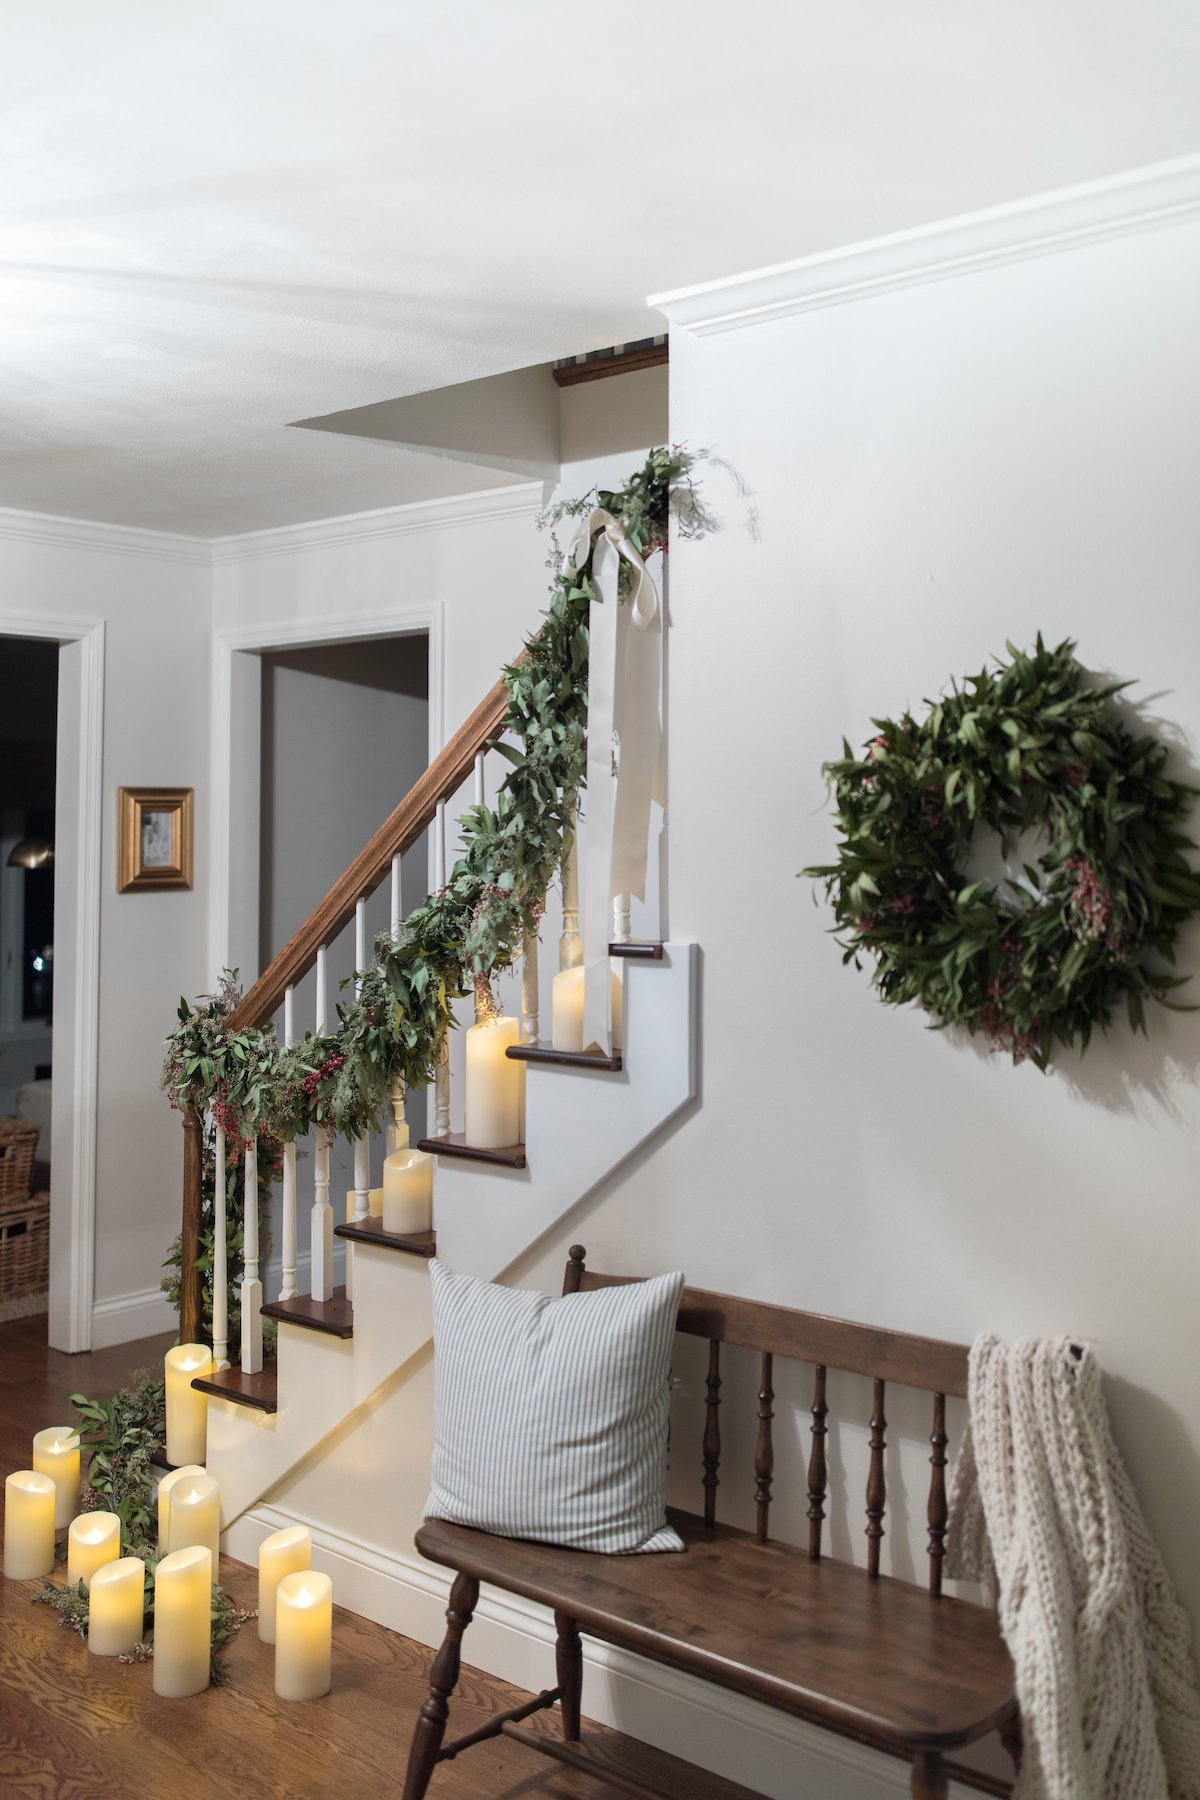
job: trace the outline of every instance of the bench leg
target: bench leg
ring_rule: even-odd
[[[1015,1773],[1020,1774],[1022,1758],[1022,1737],[1020,1715],[1015,1713],[1000,1725],[999,1734],[1002,1744],[1012,1759]]]
[[[912,1800],[946,1800],[949,1792],[949,1781],[942,1756],[938,1753],[927,1751],[917,1751],[914,1756],[911,1783]]]
[[[479,1580],[460,1571],[453,1584],[447,1614],[447,1632],[430,1671],[429,1694],[422,1706],[413,1736],[402,1800],[423,1800],[437,1762],[449,1714],[449,1700],[459,1679],[462,1637],[471,1620],[479,1595]]]
[[[560,1706],[564,1736],[567,1741],[578,1741],[580,1734],[582,1677],[582,1646],[576,1623],[568,1614],[556,1612],[554,1616],[557,1633],[556,1648],[556,1680],[562,1691]]]

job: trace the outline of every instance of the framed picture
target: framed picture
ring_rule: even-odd
[[[119,839],[118,892],[192,888],[193,878],[193,790],[174,788],[119,788]]]

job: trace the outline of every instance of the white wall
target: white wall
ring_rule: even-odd
[[[1132,699],[1172,746],[1173,773],[1195,782],[1200,721],[1200,556],[1197,298],[1200,290],[1200,227],[1188,224],[711,336],[672,335],[672,437],[718,446],[754,486],[764,534],[759,547],[735,530],[673,553],[671,672],[672,932],[704,946],[704,1106],[601,1210],[584,1231],[652,1270],[682,1261],[697,1283],[950,1338],[1072,1332],[1096,1342],[1117,1431],[1144,1503],[1193,1618],[1200,1618],[1200,1556],[1193,1522],[1200,1479],[1195,1283],[1200,1251],[1196,1139],[1200,1017],[1154,1010],[1148,1042],[1117,1022],[1110,1037],[1044,1076],[924,1027],[920,1013],[882,1008],[827,935],[830,917],[795,872],[831,858],[835,843],[820,764],[871,733],[870,718],[910,708],[1014,642],[1075,637],[1087,668],[1137,680]],[[1200,930],[1182,941],[1181,969],[1198,970]]]
[[[210,567],[201,545],[152,533],[124,532],[19,514],[0,514],[0,621],[15,614],[105,623],[105,650],[95,1273],[96,1341],[117,1342],[167,1327],[173,1318],[158,1294],[162,1259],[180,1220],[182,1157],[180,1127],[157,1088],[163,1041],[181,995],[207,986],[204,834],[207,823]],[[196,887],[190,892],[117,894],[117,788],[122,785],[192,786],[196,789],[197,846]]]

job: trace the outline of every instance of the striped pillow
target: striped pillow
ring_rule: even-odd
[[[431,1260],[435,1354],[435,1444],[428,1516],[504,1535],[607,1553],[682,1550],[682,1542],[665,1518],[670,1356],[684,1275],[673,1273],[630,1284],[556,1298],[504,1287],[456,1272]]]

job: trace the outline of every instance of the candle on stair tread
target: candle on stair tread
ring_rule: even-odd
[[[519,1142],[520,1118],[520,1065],[506,1057],[507,1047],[519,1043],[519,1021],[514,1017],[499,1015],[479,1021],[466,1032],[465,1136],[468,1145],[478,1148],[503,1148]]]
[[[208,1378],[212,1372],[212,1353],[203,1344],[178,1345],[167,1351],[164,1361],[166,1392],[166,1456],[170,1464],[203,1463],[206,1455],[207,1413],[207,1396],[191,1385],[194,1378]]]
[[[580,965],[563,971],[553,978],[551,994],[552,1016],[552,1049],[579,1054],[586,1049],[600,1049],[596,1044],[585,1046],[583,1037],[585,969]],[[614,971],[611,976],[612,1047],[614,1053],[620,1048],[623,1038],[623,984]]]

